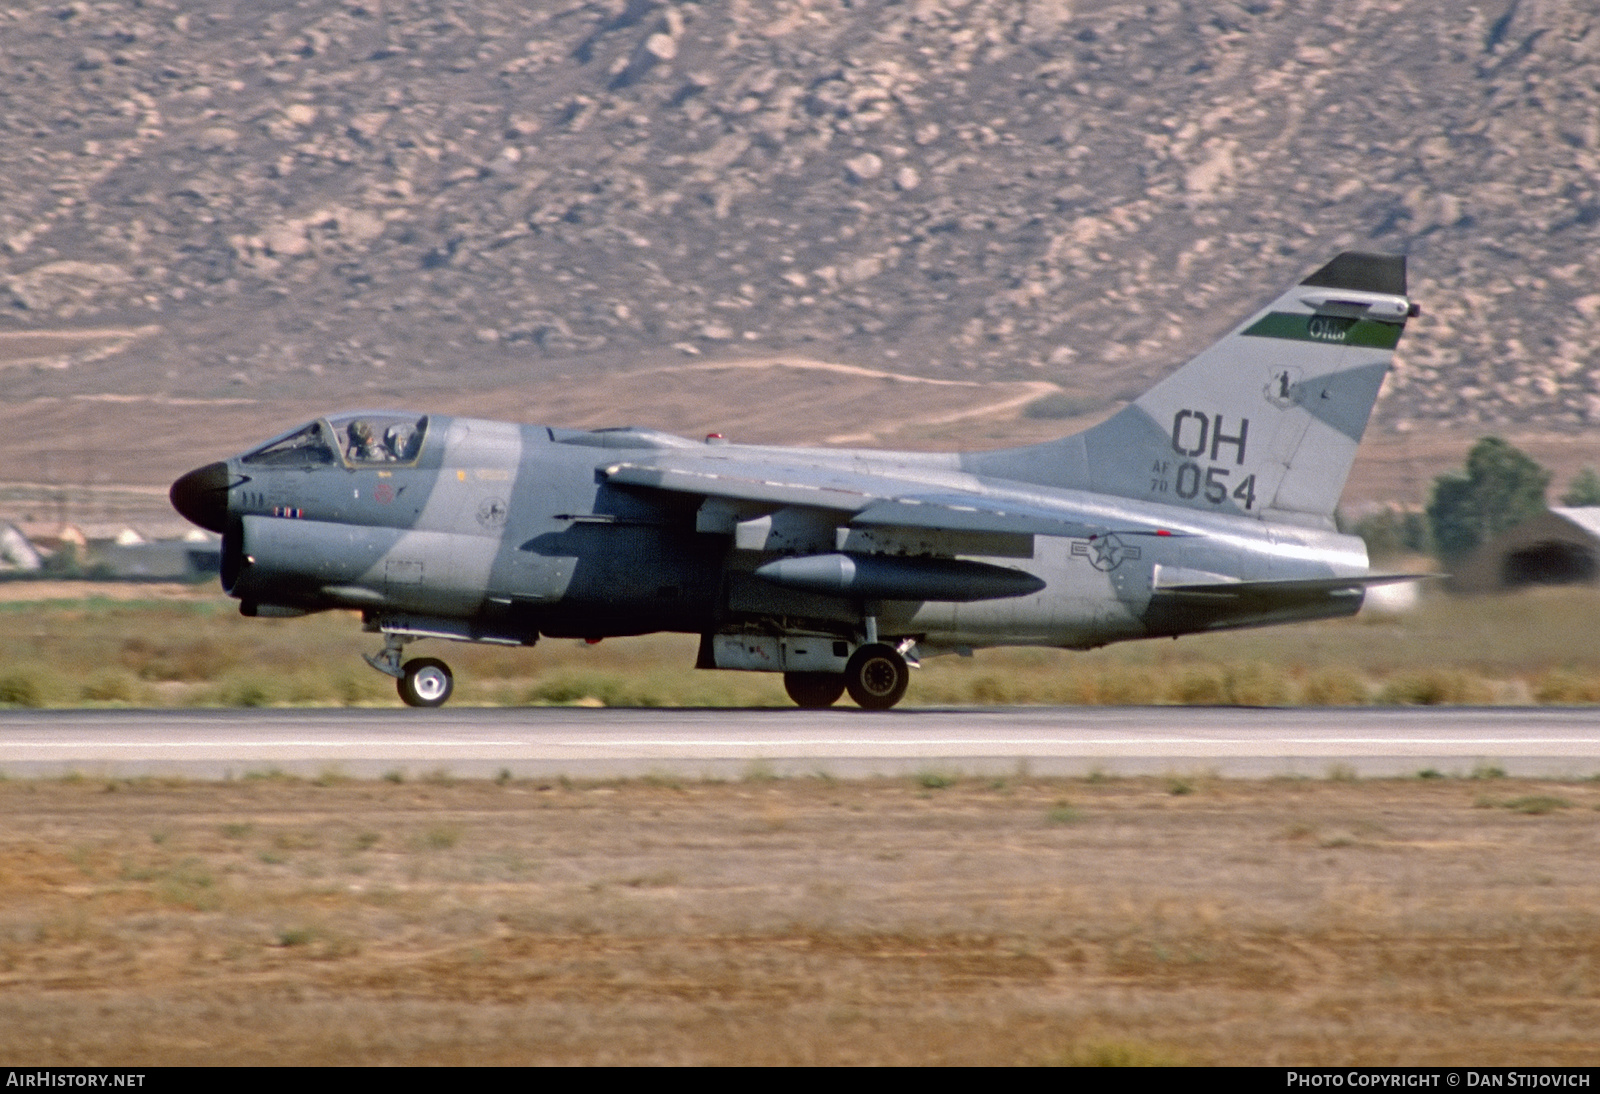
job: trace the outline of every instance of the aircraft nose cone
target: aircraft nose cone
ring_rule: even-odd
[[[231,481],[226,463],[215,462],[189,472],[174,482],[170,488],[169,495],[173,507],[188,520],[201,527],[221,534],[227,529],[228,503],[227,492]]]

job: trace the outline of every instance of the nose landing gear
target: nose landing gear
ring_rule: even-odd
[[[449,698],[453,690],[453,675],[445,662],[434,658],[417,658],[404,663],[402,676],[397,681],[397,689],[401,699],[410,707],[435,708],[443,705]]]
[[[443,705],[453,693],[453,674],[445,662],[435,658],[417,658],[402,663],[401,659],[404,646],[409,637],[386,632],[384,649],[373,655],[364,655],[364,659],[376,670],[395,679],[399,697],[408,706],[423,708],[436,708]]]

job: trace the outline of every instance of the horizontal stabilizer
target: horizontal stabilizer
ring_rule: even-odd
[[[1158,565],[1153,575],[1153,591],[1159,595],[1228,599],[1317,595],[1362,589],[1372,586],[1438,578],[1439,574],[1370,574],[1320,578],[1242,581],[1219,575],[1179,569],[1168,569]]]

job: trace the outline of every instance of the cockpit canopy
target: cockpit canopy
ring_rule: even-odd
[[[394,412],[358,412],[313,422],[281,436],[242,457],[243,464],[265,467],[316,467],[342,464],[347,467],[398,466],[414,464],[421,450],[428,424],[428,417]]]
[[[427,425],[427,418],[400,414],[376,413],[359,413],[331,419],[330,424],[347,462],[354,465],[389,464],[409,464],[415,461],[420,451]]]

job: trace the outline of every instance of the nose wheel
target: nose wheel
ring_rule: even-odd
[[[384,635],[385,645],[377,654],[363,655],[364,659],[376,670],[395,679],[399,696],[406,705],[421,708],[435,708],[443,705],[451,696],[453,689],[453,675],[446,662],[433,658],[417,658],[401,663],[403,648],[412,637],[390,632]]]
[[[408,706],[424,708],[435,708],[443,705],[449,698],[453,690],[453,675],[445,662],[434,658],[418,658],[406,662],[402,669],[402,674],[396,681],[398,695]]]

